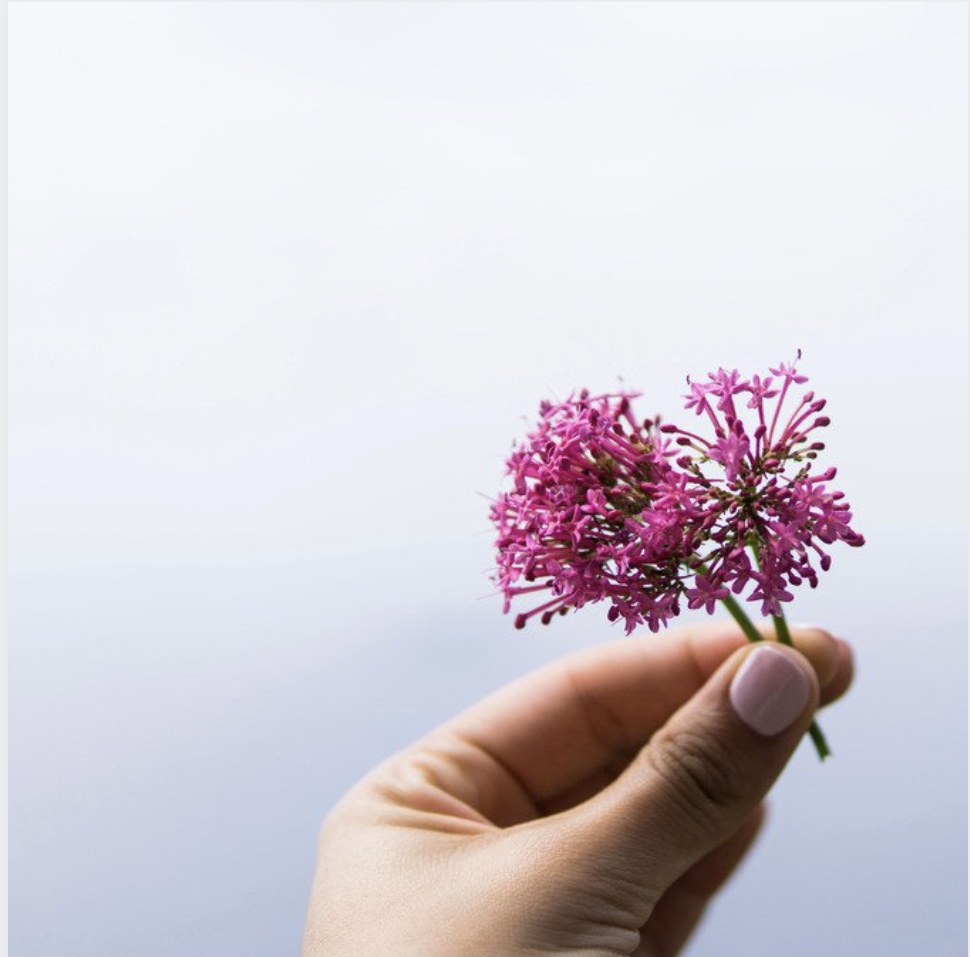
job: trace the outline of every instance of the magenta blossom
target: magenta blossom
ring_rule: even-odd
[[[791,587],[806,581],[813,587],[832,561],[827,548],[839,540],[858,547],[864,539],[850,528],[851,513],[842,493],[828,488],[836,470],[813,472],[817,454],[825,447],[810,435],[829,423],[820,413],[826,403],[809,391],[796,399],[793,388],[808,381],[791,364],[772,369],[769,377],[742,378],[737,371],[718,370],[701,383],[691,383],[686,405],[705,421],[697,432],[634,417],[631,400],[639,394],[630,392],[592,396],[585,390],[558,403],[542,402],[538,427],[510,456],[506,465],[514,487],[494,500],[490,513],[498,529],[496,582],[504,595],[506,612],[514,598],[533,594],[539,603],[515,618],[520,629],[536,614],[547,624],[556,613],[607,600],[609,620],[623,619],[628,633],[644,623],[654,632],[679,613],[682,601],[712,613],[717,601],[732,602],[732,594],[760,603],[763,615],[781,616],[781,603],[792,600]]]
[[[653,422],[633,417],[630,392],[593,396],[584,391],[559,403],[542,402],[538,428],[512,453],[506,465],[514,486],[495,500],[490,513],[498,529],[498,565],[496,581],[504,594],[506,612],[513,598],[533,593],[543,601],[515,619],[518,628],[537,613],[545,624],[556,614],[590,603],[608,600],[610,621],[623,617],[628,633],[644,622],[654,631],[679,612],[680,576],[694,549],[693,532],[680,514],[692,502],[687,489],[678,487],[677,478],[665,479],[672,469]],[[661,487],[666,497],[662,507],[654,509],[651,502]]]
[[[807,581],[812,588],[818,584],[818,570],[827,570],[832,562],[828,547],[840,540],[851,546],[861,546],[865,540],[850,527],[851,512],[842,492],[828,488],[836,469],[815,472],[815,461],[824,444],[812,435],[830,423],[821,413],[827,402],[809,391],[797,396],[793,387],[805,385],[807,377],[797,372],[794,362],[770,370],[772,376],[741,379],[736,371],[720,370],[702,384],[691,383],[686,406],[705,418],[714,436],[708,437],[669,424],[661,428],[685,450],[676,463],[690,488],[695,508],[709,517],[689,565],[698,578],[687,593],[692,607],[711,604],[708,597],[727,587],[737,596],[752,586],[745,598],[760,602],[763,615],[781,616],[781,604],[794,598],[789,588]]]

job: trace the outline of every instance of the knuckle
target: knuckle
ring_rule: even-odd
[[[745,777],[738,762],[729,749],[713,735],[707,735],[687,729],[681,729],[675,732],[669,732],[647,749],[651,769],[660,777],[671,798],[685,815],[706,831],[721,832],[726,820],[733,818],[737,808],[745,803],[747,791]]]

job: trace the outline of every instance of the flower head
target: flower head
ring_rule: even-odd
[[[766,379],[757,375],[742,380],[736,371],[711,374],[704,386],[705,410],[713,435],[708,437],[670,425],[661,427],[686,453],[676,460],[697,507],[711,517],[708,531],[690,565],[696,575],[694,585],[687,593],[694,608],[720,587],[729,587],[736,595],[753,586],[746,598],[760,602],[763,615],[781,615],[781,603],[793,599],[789,587],[807,581],[812,588],[818,584],[818,570],[827,570],[832,561],[826,547],[840,540],[851,546],[864,545],[864,539],[850,527],[851,512],[842,492],[829,489],[836,469],[815,473],[815,461],[824,444],[813,436],[830,422],[821,412],[827,403],[810,391],[796,394],[809,379],[797,371],[795,363],[781,363]],[[685,407],[697,409],[698,387],[692,384]],[[739,411],[734,397],[746,394],[750,397]],[[754,565],[747,558],[748,549],[755,555]]]
[[[608,619],[623,619],[628,633],[644,623],[654,632],[679,613],[684,597],[690,608],[712,609],[733,594],[761,603],[762,614],[781,616],[781,603],[792,600],[791,587],[807,581],[812,588],[831,563],[828,547],[839,541],[858,547],[865,540],[850,527],[851,513],[842,493],[829,487],[836,470],[815,471],[815,459],[825,445],[812,435],[830,421],[820,414],[826,403],[811,392],[795,394],[807,381],[791,362],[770,370],[771,376],[742,378],[737,371],[720,369],[701,383],[691,383],[686,405],[703,420],[697,432],[634,417],[631,402],[639,393],[622,392],[592,396],[585,390],[558,403],[542,402],[538,427],[511,453],[506,465],[513,486],[493,501],[490,514],[498,529],[496,582],[504,595],[506,612],[515,598],[531,594],[539,603],[515,618],[517,628],[538,614],[545,624],[555,615],[594,602],[609,601]]]
[[[628,632],[643,622],[655,631],[679,610],[679,574],[694,545],[681,514],[691,503],[675,480],[663,481],[671,466],[653,422],[634,418],[631,401],[638,394],[625,392],[591,396],[585,390],[559,403],[542,402],[538,427],[513,451],[506,464],[514,487],[494,500],[490,514],[498,529],[498,567],[495,579],[504,594],[507,612],[514,597],[534,593],[544,600],[515,619],[518,628],[537,613],[545,624],[556,614],[603,600],[610,601],[609,620],[624,619]],[[651,504],[659,487],[664,487],[665,504],[656,510]]]

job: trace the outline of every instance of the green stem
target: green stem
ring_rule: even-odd
[[[831,756],[831,751],[823,733],[817,723],[813,720],[809,729],[809,734],[822,761],[827,757]],[[772,616],[777,636],[780,643],[794,647],[786,619],[783,613],[778,616]]]
[[[731,596],[729,595],[720,601],[731,615],[744,633],[749,641],[755,642],[763,640],[763,637],[743,610],[738,602]]]
[[[822,761],[831,756],[831,751],[825,737],[816,721],[813,720],[809,728],[809,734],[819,756],[819,760]]]
[[[728,596],[720,601],[750,641],[755,642],[763,640],[762,636],[739,604],[732,596]],[[809,734],[821,761],[832,754],[819,725],[813,720],[809,729]],[[779,643],[794,647],[787,623],[783,614],[779,616],[772,616]]]
[[[786,620],[783,613],[778,616],[772,616],[777,636],[780,643],[785,644],[791,647],[794,647]]]

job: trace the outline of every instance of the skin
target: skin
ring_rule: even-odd
[[[753,647],[732,624],[714,622],[601,645],[551,664],[502,689],[380,765],[353,788],[328,815],[321,832],[303,949],[303,955],[465,955],[480,954],[635,955],[670,957],[681,949],[713,896],[745,856],[764,822],[763,798],[806,731],[817,707],[841,696],[851,684],[853,668],[849,645],[818,628],[792,629],[796,650],[783,648],[810,681],[811,699],[788,729],[767,738],[740,721],[727,696],[731,679]]]

